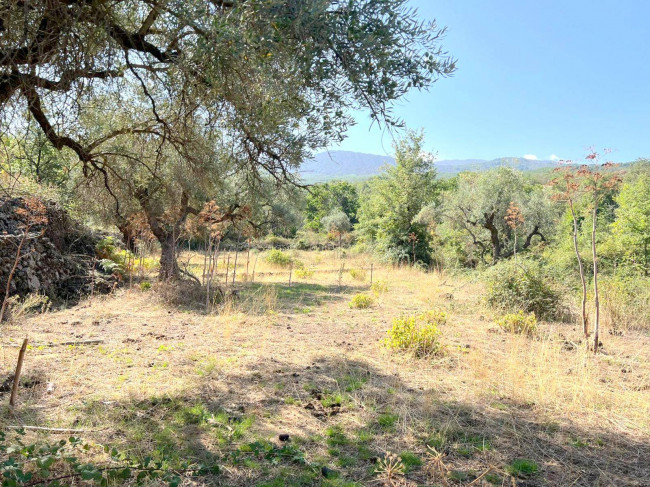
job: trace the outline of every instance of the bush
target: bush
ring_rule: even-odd
[[[505,332],[532,335],[537,331],[537,319],[533,313],[527,315],[520,311],[520,312],[513,314],[507,314],[496,321],[496,324],[500,326]]]
[[[560,294],[550,283],[551,279],[543,270],[539,264],[531,263],[524,263],[518,266],[511,262],[506,262],[493,267],[489,272],[487,279],[486,301],[492,307],[503,311],[533,313],[540,319],[552,319],[560,314]]]
[[[443,352],[443,346],[440,340],[440,332],[437,325],[446,323],[446,315],[442,313],[436,315],[436,320],[430,320],[431,315],[422,315],[401,317],[393,320],[391,329],[388,330],[387,337],[384,341],[385,346],[391,349],[407,352],[411,352],[415,357],[423,357],[437,355]]]
[[[355,280],[360,281],[365,281],[366,279],[367,274],[365,270],[363,269],[350,269],[349,272],[350,276]]]
[[[286,253],[281,250],[277,249],[273,249],[268,252],[265,258],[265,262],[272,265],[280,267],[289,267],[292,262],[292,258]]]
[[[355,295],[352,299],[349,304],[350,308],[364,309],[369,308],[374,304],[374,299],[372,296],[365,294],[361,293]]]

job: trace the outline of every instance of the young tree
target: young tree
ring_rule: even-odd
[[[573,236],[574,248],[578,261],[582,287],[582,312],[583,330],[585,337],[589,338],[588,322],[586,311],[587,294],[586,289],[586,279],[578,244],[578,218],[575,207],[575,201],[578,195],[583,194],[588,202],[589,217],[591,221],[590,242],[593,274],[592,280],[594,295],[593,349],[596,354],[599,348],[600,317],[599,274],[597,243],[598,218],[603,201],[621,181],[619,175],[609,170],[615,165],[611,162],[600,163],[600,154],[593,150],[585,157],[587,163],[578,166],[572,165],[570,160],[565,162],[564,168],[558,168],[563,174],[562,178],[556,178],[550,182],[561,190],[556,194],[556,199],[568,202],[573,222]],[[605,155],[610,151],[604,150]]]
[[[422,133],[410,132],[407,136],[394,144],[396,165],[388,167],[382,174],[369,181],[362,195],[359,213],[359,230],[364,240],[375,245],[379,251],[393,261],[411,260],[413,244],[410,235],[414,234],[418,237],[415,242],[416,260],[428,263],[432,257],[426,225],[416,221],[416,217],[425,206],[435,201],[439,193],[434,164],[434,157],[423,149],[424,138]]]
[[[578,269],[582,287],[581,310],[583,333],[587,341],[589,334],[589,328],[587,312],[587,286],[584,266],[582,258],[580,253],[578,241],[579,228],[578,219],[575,206],[576,200],[580,196],[581,188],[580,182],[576,180],[576,176],[572,167],[567,165],[563,160],[564,165],[555,169],[556,172],[561,172],[561,177],[552,179],[549,183],[556,188],[557,192],[554,196],[555,201],[562,201],[567,203],[569,208],[572,222],[572,237],[574,250],[578,264]]]
[[[55,148],[71,150],[81,162],[83,175],[102,181],[117,213],[121,208],[116,194],[126,178],[121,174],[126,165],[151,166],[151,161],[134,160],[131,151],[115,152],[108,147],[115,142],[124,146],[134,136],[146,139],[151,149],[176,153],[178,158],[200,162],[194,151],[197,140],[218,138],[231,148],[237,172],[252,180],[266,173],[278,181],[295,181],[291,172],[316,149],[342,139],[352,121],[348,109],[368,109],[376,122],[397,127],[401,122],[391,114],[392,104],[412,88],[426,89],[440,77],[452,74],[456,63],[442,52],[439,42],[444,32],[434,22],[422,23],[406,0],[360,0],[345,3],[335,0],[163,1],[152,3],[141,0],[122,2],[70,0],[65,2],[9,0],[3,4],[0,27],[0,130],[10,133],[20,129],[25,104],[29,115]],[[152,188],[148,183],[138,190],[139,205],[150,215],[151,229],[163,246],[161,277],[178,277],[177,265],[168,243],[191,210],[189,186],[174,196],[175,210],[158,208],[151,200]],[[92,106],[102,110],[106,121],[97,128],[95,119],[83,117]]]
[[[339,248],[340,249],[342,245],[342,239],[344,234],[350,231],[352,227],[348,215],[340,210],[336,210],[331,213],[322,219],[322,227],[330,234],[338,238]]]
[[[525,220],[519,208],[514,201],[511,201],[506,214],[505,219],[508,226],[513,232],[514,236],[513,252],[515,261],[515,264],[517,261],[517,232],[520,226],[524,224]]]
[[[600,154],[593,150],[585,158],[593,164],[591,165],[583,165],[578,170],[578,175],[585,179],[585,188],[591,199],[591,217],[592,221],[591,240],[591,244],[593,267],[594,311],[594,353],[598,353],[599,345],[600,305],[599,297],[598,276],[597,235],[597,221],[599,209],[604,197],[613,188],[620,183],[620,177],[616,174],[606,172],[609,168],[615,165],[611,162],[607,162],[603,164],[599,164],[600,158]],[[609,153],[606,149],[605,153]]]

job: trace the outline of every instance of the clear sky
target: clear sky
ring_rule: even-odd
[[[443,45],[458,61],[458,70],[453,77],[439,80],[428,92],[413,92],[397,107],[396,112],[412,128],[424,128],[428,149],[438,153],[439,159],[490,159],[503,156],[534,156],[540,159],[559,158],[581,160],[589,146],[613,148],[613,159],[622,162],[650,156],[650,0],[410,0],[423,18],[434,19],[449,29]],[[392,135],[371,127],[367,114],[355,114],[358,122],[341,146],[331,148],[381,154],[391,153]]]

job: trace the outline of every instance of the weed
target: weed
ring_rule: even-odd
[[[388,291],[388,284],[387,282],[382,280],[378,280],[372,284],[371,289],[372,292],[377,295],[385,293]]]
[[[334,426],[327,428],[326,432],[327,442],[328,446],[332,447],[343,446],[349,444],[349,440],[346,436],[343,430],[340,426]]]
[[[337,383],[341,389],[342,389],[346,392],[353,392],[361,389],[367,382],[367,377],[360,377],[353,375],[348,374],[341,378],[337,379]]]
[[[381,413],[377,419],[377,423],[381,428],[385,430],[392,430],[399,419],[398,415],[390,413]]]
[[[349,303],[349,308],[365,309],[369,308],[374,305],[375,299],[371,296],[363,293],[359,293],[354,296]]]
[[[405,467],[405,472],[408,473],[416,467],[422,466],[423,462],[421,458],[413,453],[406,451],[407,452],[402,452],[399,456],[401,460]]]
[[[527,315],[520,311],[518,313],[510,314],[506,314],[496,321],[497,325],[506,332],[519,334],[534,335],[537,329],[537,319],[533,313]]]
[[[357,281],[365,281],[367,276],[366,270],[362,269],[354,269],[354,268],[349,270],[349,273],[352,278]]]
[[[385,481],[389,485],[394,485],[396,479],[403,476],[406,472],[406,468],[401,458],[398,455],[388,452],[385,457],[378,460],[375,470],[381,480]]]
[[[534,474],[538,472],[539,468],[538,464],[534,461],[530,459],[515,459],[511,464],[506,467],[506,471],[511,475],[515,477],[526,477]]]

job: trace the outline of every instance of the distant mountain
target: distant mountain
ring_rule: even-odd
[[[391,156],[386,156],[346,151],[330,151],[317,154],[312,160],[305,161],[301,167],[300,172],[304,180],[310,182],[318,182],[336,179],[355,179],[366,178],[378,174],[383,166],[389,164],[394,165],[395,161]]]
[[[309,183],[322,182],[336,179],[353,180],[365,179],[378,174],[385,165],[395,163],[393,157],[347,151],[330,151],[317,154],[313,159],[304,162],[300,170],[303,180]],[[504,157],[492,160],[475,159],[459,160],[442,160],[434,162],[438,172],[442,176],[450,176],[465,171],[480,171],[502,166],[509,166],[524,171],[532,171],[552,167],[556,164],[552,161],[533,160],[516,157]]]

